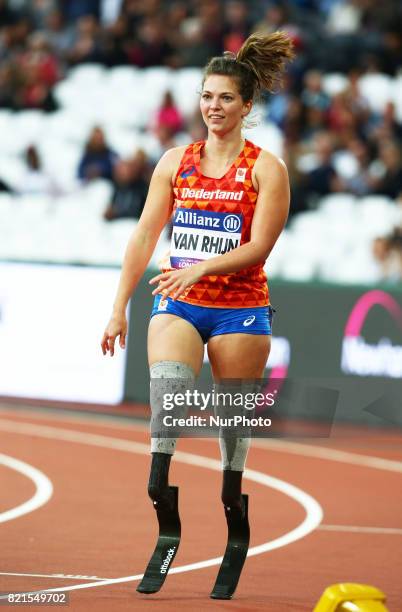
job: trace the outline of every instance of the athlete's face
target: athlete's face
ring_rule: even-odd
[[[250,102],[245,103],[240,94],[235,80],[229,77],[221,75],[211,75],[205,80],[200,102],[200,107],[203,119],[210,132],[225,134],[240,126],[244,117],[250,112],[252,103]]]

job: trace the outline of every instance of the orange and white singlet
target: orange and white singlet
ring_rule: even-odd
[[[219,179],[207,177],[201,173],[200,162],[201,152],[205,142],[201,141],[188,146],[182,158],[174,183],[173,227],[170,252],[160,264],[163,272],[192,265],[196,263],[225,253],[249,241],[252,220],[258,194],[253,185],[251,176],[254,164],[261,149],[246,139],[243,149],[224,176]],[[230,274],[204,276],[178,299],[194,305],[219,308],[239,308],[265,306],[269,304],[269,296],[266,276],[262,263]]]

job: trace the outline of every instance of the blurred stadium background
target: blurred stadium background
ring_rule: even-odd
[[[205,131],[197,109],[203,64],[212,56],[227,50],[236,52],[251,31],[287,30],[293,38],[298,57],[288,69],[283,88],[274,96],[265,95],[256,106],[245,136],[286,160],[291,180],[292,196],[290,221],[266,263],[273,303],[277,310],[269,369],[279,376],[289,375],[399,382],[402,377],[402,175],[401,152],[402,108],[402,9],[400,0],[289,0],[285,1],[199,0],[175,1],[147,0],[0,0],[0,396],[89,403],[95,406],[147,401],[148,379],[145,348],[146,328],[151,299],[147,281],[169,243],[169,227],[163,235],[131,307],[130,338],[127,354],[118,353],[112,361],[102,357],[99,342],[108,319],[125,247],[142,209],[153,167],[167,148],[204,138]]]

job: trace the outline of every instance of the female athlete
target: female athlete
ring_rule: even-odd
[[[261,90],[272,91],[280,79],[287,61],[293,58],[292,42],[284,32],[277,32],[269,35],[254,34],[249,37],[236,55],[227,53],[211,60],[205,68],[200,103],[201,114],[208,129],[207,140],[171,149],[164,154],[153,173],[144,210],[127,247],[112,315],[101,341],[103,353],[113,355],[117,337],[121,348],[125,347],[127,330],[126,307],[149,262],[162,229],[171,218],[173,225],[170,254],[162,261],[161,272],[151,280],[155,297],[148,333],[148,355],[151,381],[168,378],[170,391],[182,390],[183,381],[194,381],[201,369],[206,344],[214,381],[218,384],[226,379],[257,379],[262,376],[269,355],[272,315],[264,264],[285,225],[289,209],[289,185],[286,167],[280,159],[242,137],[242,126]],[[240,522],[245,513],[244,498],[241,494],[241,481],[251,438],[224,438],[220,439],[223,474],[222,501],[226,510],[237,514]],[[172,490],[168,484],[168,470],[176,445],[175,438],[151,437],[152,458],[148,492],[159,511],[173,507]],[[151,392],[152,419],[158,418],[162,410],[161,394]]]

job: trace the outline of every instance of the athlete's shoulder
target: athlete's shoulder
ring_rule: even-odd
[[[263,168],[265,172],[269,169],[277,170],[286,169],[286,165],[283,159],[267,150],[259,147],[260,151],[256,161],[256,166]]]
[[[202,144],[201,142],[190,143],[190,144],[173,147],[165,152],[159,161],[156,169],[163,174],[167,174],[174,180],[182,164],[190,163],[195,164],[195,155]]]
[[[153,174],[156,176],[161,176],[168,177],[170,180],[173,175],[175,175],[180,165],[181,160],[187,148],[187,145],[182,145],[167,150],[163,154],[156,165]]]
[[[164,153],[160,159],[160,163],[166,164],[166,165],[174,163],[181,160],[189,145],[182,145],[170,148]]]
[[[287,179],[287,168],[283,159],[276,155],[262,148],[255,163],[255,171],[256,175],[259,180],[265,177],[266,180],[271,180],[273,176],[277,176],[278,178]]]
[[[181,161],[187,153],[191,156],[196,152],[202,143],[198,142],[194,142],[186,145],[182,145],[175,147],[169,149],[163,154],[158,163],[164,165],[162,166],[176,165],[181,162]]]

